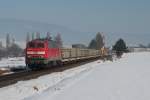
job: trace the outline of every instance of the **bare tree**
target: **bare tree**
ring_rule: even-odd
[[[36,39],[40,39],[40,33],[38,32],[36,32]]]
[[[30,36],[29,31],[26,36],[26,42],[27,44],[30,40]]]
[[[46,38],[50,40],[51,39],[52,39],[50,35],[51,35],[50,32],[47,32],[47,34]]]
[[[12,38],[12,44],[11,45],[15,44],[15,38]]]
[[[6,36],[6,48],[10,47],[11,43],[10,42],[10,35],[8,33]]]
[[[4,47],[3,46],[2,41],[0,41],[0,48]]]
[[[34,31],[32,34],[32,40],[34,40]]]
[[[101,49],[104,45],[104,39],[101,33],[99,32],[98,32],[95,39],[96,41],[96,49]]]
[[[55,38],[55,40],[59,48],[60,47],[61,49],[62,45],[62,41],[60,33],[59,32]]]

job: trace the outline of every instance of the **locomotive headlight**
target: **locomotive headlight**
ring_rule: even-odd
[[[44,55],[45,53],[45,51],[28,51],[27,54],[37,54]]]
[[[28,55],[27,57],[30,58],[32,57]]]
[[[34,52],[32,51],[27,51],[27,54],[34,54]]]
[[[45,54],[45,51],[38,51],[37,54]]]

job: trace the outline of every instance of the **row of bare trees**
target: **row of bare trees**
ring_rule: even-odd
[[[26,38],[26,43],[27,43],[32,40],[36,39],[40,39],[41,37],[40,38],[40,33],[38,32],[30,34],[28,31]],[[56,43],[57,43],[58,47],[62,47],[63,44],[62,39],[60,33],[58,33],[53,39]],[[52,40],[52,39],[50,32],[47,32],[47,34],[45,38],[48,39]],[[32,34],[32,38],[31,36]]]
[[[8,35],[7,33],[6,38],[6,46],[3,46],[2,40],[0,43],[0,59],[3,57],[14,57],[23,56],[24,55],[23,50],[20,46],[15,43],[15,38],[12,38],[9,33]]]

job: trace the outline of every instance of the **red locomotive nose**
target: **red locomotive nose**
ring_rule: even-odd
[[[28,42],[26,50],[26,62],[27,66],[31,66],[32,68],[32,65],[38,65],[42,64],[46,65],[51,63],[52,62],[60,61],[61,59],[61,52],[59,47],[58,47],[56,42],[48,39],[37,39],[33,40],[29,42]]]
[[[28,43],[27,48],[26,54],[27,58],[45,58],[46,56],[46,46],[45,42],[37,40],[35,40],[33,41]]]

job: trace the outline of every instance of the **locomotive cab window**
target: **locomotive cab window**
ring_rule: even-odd
[[[29,43],[28,46],[30,48],[35,48],[36,47],[35,43]]]
[[[37,43],[37,48],[44,48],[44,43]]]

